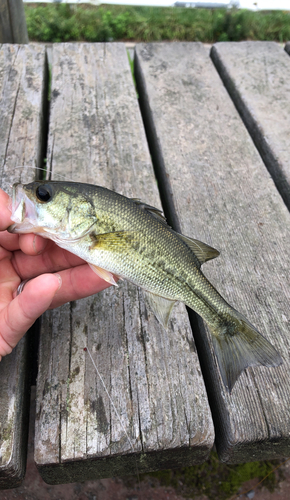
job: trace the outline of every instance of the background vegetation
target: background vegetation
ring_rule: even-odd
[[[100,42],[106,41],[129,40],[149,42],[154,41],[167,40],[198,41],[212,43],[219,41],[261,40],[268,40],[281,42],[290,40],[290,12],[278,11],[253,12],[248,10],[204,9],[169,8],[118,6],[110,5],[97,7],[86,5],[76,6],[65,4],[26,4],[25,9],[29,39],[33,41],[52,42],[77,41]]]
[[[147,475],[141,475],[140,480],[145,481],[149,479],[151,484],[161,485],[174,488],[177,494],[181,495],[185,498],[193,499],[197,496],[204,495],[210,500],[236,500],[239,496],[239,492],[244,494],[242,498],[246,498],[246,493],[249,492],[249,487],[244,483],[255,478],[257,480],[252,485],[255,489],[260,481],[264,481],[257,488],[265,487],[272,493],[280,481],[284,479],[283,466],[279,468],[281,461],[270,461],[254,462],[235,465],[228,465],[220,462],[215,452],[211,452],[209,459],[202,464],[175,470],[165,470],[151,473]],[[138,485],[136,478],[123,478],[124,483],[129,486]],[[271,473],[275,468],[275,472]]]

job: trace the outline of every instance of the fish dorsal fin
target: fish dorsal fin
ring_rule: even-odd
[[[177,233],[180,238],[187,244],[194,253],[201,265],[205,262],[209,260],[213,259],[219,256],[220,252],[212,247],[200,241],[183,235],[184,234]],[[164,216],[162,211],[143,202],[139,199],[135,198],[130,199],[140,208],[148,212],[149,213],[165,225],[170,227],[167,222]]]
[[[149,213],[160,221],[168,225],[165,217],[162,211],[163,210],[158,209],[143,202],[139,199],[135,198],[131,198],[132,201],[140,208]]]
[[[102,279],[114,286],[118,287],[118,285],[115,280],[113,274],[99,267],[89,263],[90,268]]]
[[[154,313],[156,317],[163,326],[165,328],[167,328],[168,323],[171,312],[174,305],[176,301],[169,300],[147,291],[143,290],[143,293],[147,302]]]
[[[219,256],[220,252],[212,247],[202,242],[195,239],[190,238],[178,233],[179,237],[187,244],[194,253],[198,259],[201,265],[205,262],[209,260],[213,259]]]

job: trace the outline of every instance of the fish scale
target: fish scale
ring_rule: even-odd
[[[37,181],[26,185],[18,184],[13,185],[12,219],[15,223],[8,230],[13,233],[35,233],[52,240],[58,245],[84,259],[100,277],[112,284],[116,285],[114,275],[128,280],[144,289],[147,300],[156,316],[166,329],[173,303],[180,300],[200,315],[208,325],[223,382],[230,393],[242,370],[250,366],[261,366],[274,367],[280,365],[282,360],[278,352],[256,329],[246,318],[228,304],[202,273],[200,267],[206,261],[218,256],[219,252],[204,243],[175,232],[166,222],[161,212],[157,209],[135,199],[131,199],[102,187],[88,184],[58,181]]]

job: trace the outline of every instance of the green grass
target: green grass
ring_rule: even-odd
[[[96,42],[122,40],[130,40],[147,42],[164,40],[197,41],[212,43],[219,41],[259,40],[285,41],[290,40],[290,12],[278,11],[256,12],[234,9],[230,10],[220,9],[215,10],[198,9],[118,6],[111,5],[95,7],[86,5],[76,6],[65,4],[25,4],[25,9],[29,39],[33,41],[52,42],[81,41]]]
[[[282,469],[278,469],[276,473],[271,473],[273,470],[282,461],[272,461],[254,462],[236,465],[230,465],[224,464],[219,461],[216,453],[212,452],[209,459],[205,463],[198,465],[175,470],[165,470],[140,476],[140,481],[148,481],[156,486],[160,484],[167,487],[171,487],[175,489],[176,493],[181,495],[185,498],[193,499],[199,495],[205,495],[210,500],[227,500],[236,495],[243,484],[252,479],[256,479],[256,484],[260,481],[265,478],[263,482],[259,487],[265,486],[272,493],[279,482],[283,479],[283,473]],[[123,479],[128,485],[132,487],[136,480],[135,478]]]

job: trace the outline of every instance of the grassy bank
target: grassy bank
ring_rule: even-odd
[[[93,42],[123,40],[146,41],[144,42],[165,40],[196,41],[212,43],[218,41],[267,40],[283,42],[290,39],[290,12],[278,11],[255,12],[233,9],[229,11],[222,9],[213,10],[205,9],[162,8],[155,7],[105,6],[96,7],[86,5],[76,6],[71,6],[67,4],[26,4],[25,9],[29,39],[33,41],[52,42],[75,41],[86,41]]]

